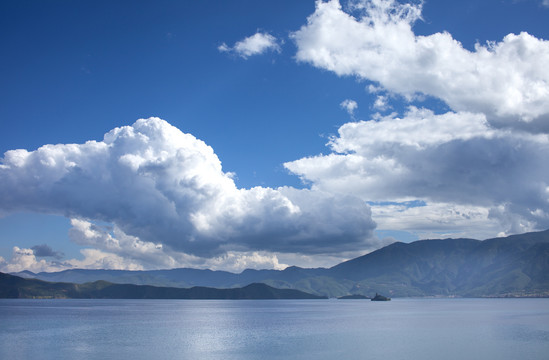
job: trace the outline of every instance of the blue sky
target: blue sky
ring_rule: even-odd
[[[5,270],[54,270],[72,267],[107,268],[160,268],[180,266],[210,267],[237,271],[245,267],[327,266],[398,240],[456,236],[483,238],[549,228],[548,168],[544,160],[548,147],[548,65],[549,3],[539,0],[393,2],[388,0],[318,3],[311,1],[236,1],[132,1],[3,1],[0,5],[0,79],[0,154],[4,154],[0,171],[0,267]],[[123,142],[122,134],[145,134],[151,142]],[[123,126],[128,127],[107,144],[103,135]],[[62,144],[84,144],[89,140],[102,144],[74,149]],[[50,247],[52,256],[35,249],[44,243]],[[132,167],[122,178],[120,164]],[[152,117],[161,118],[139,124],[135,121]],[[178,151],[186,156],[166,159]],[[35,152],[46,144],[60,145]]]

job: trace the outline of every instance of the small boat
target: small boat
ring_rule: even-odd
[[[389,301],[392,299],[381,295],[377,293],[376,293],[375,297],[372,298],[371,301]]]

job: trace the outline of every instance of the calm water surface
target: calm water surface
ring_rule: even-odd
[[[375,302],[360,300],[152,300],[11,300],[1,299],[0,304],[0,359],[252,359],[484,359],[549,359],[549,299],[397,299],[390,302]]]

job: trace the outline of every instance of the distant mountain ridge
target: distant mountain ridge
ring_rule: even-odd
[[[252,283],[242,288],[220,289],[205,287],[179,288],[149,286],[151,285],[115,284],[100,280],[94,282],[81,284],[50,282],[34,279],[27,279],[7,274],[0,273],[0,298],[60,298],[83,299],[228,299],[235,300],[252,299],[256,300],[269,299],[321,299],[326,297],[309,294],[295,289],[276,289],[262,283]]]
[[[223,288],[236,288],[259,282],[278,288],[295,289],[322,296],[337,297],[353,294],[372,296],[377,292],[395,297],[404,296],[462,296],[467,297],[500,296],[549,296],[549,230],[481,241],[472,239],[423,240],[410,243],[397,242],[365,255],[339,264],[330,268],[307,269],[293,266],[282,270],[245,270],[239,274],[222,271],[187,269],[141,271],[72,269],[54,273],[39,273],[23,272],[15,275],[49,281],[82,283],[102,280],[117,283],[178,287],[205,286]]]

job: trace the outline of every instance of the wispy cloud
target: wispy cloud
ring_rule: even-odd
[[[257,32],[257,33],[237,42],[233,46],[229,46],[225,43],[222,43],[218,48],[219,51],[224,52],[233,53],[245,59],[254,55],[259,55],[269,51],[281,52],[281,48],[278,40],[272,35],[268,33]]]
[[[354,117],[354,113],[355,111],[358,107],[358,105],[356,101],[350,99],[346,99],[340,103],[340,107],[344,109],[353,119]]]

